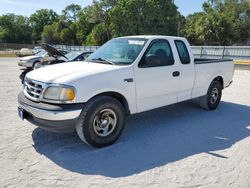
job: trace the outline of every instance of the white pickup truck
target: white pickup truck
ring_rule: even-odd
[[[26,119],[36,125],[49,131],[58,132],[72,132],[76,130],[80,138],[88,144],[97,147],[102,147],[107,146],[113,143],[118,139],[122,132],[128,115],[142,112],[191,99],[198,98],[202,107],[208,110],[214,110],[219,105],[223,89],[229,86],[232,82],[234,71],[234,66],[232,60],[222,60],[194,59],[188,42],[185,38],[164,36],[132,36],[113,39],[106,43],[94,53],[88,57],[85,63],[79,62],[68,63],[46,67],[28,73],[25,78],[24,89],[18,96],[19,107],[18,108],[19,115],[22,119]]]

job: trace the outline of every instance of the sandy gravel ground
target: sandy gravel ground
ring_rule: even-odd
[[[62,135],[47,132],[35,127],[26,121],[21,121],[17,115],[17,94],[22,88],[18,77],[21,72],[16,64],[17,58],[0,58],[0,65],[0,160],[0,187],[99,187],[144,187],[209,187],[214,188],[218,187],[249,188],[250,184],[250,71],[236,70],[233,86],[224,91],[223,101],[218,109],[212,112],[204,111],[191,102],[187,102],[180,104],[163,108],[131,117],[121,138],[115,145],[102,149],[96,149],[85,145],[78,139],[76,134]]]

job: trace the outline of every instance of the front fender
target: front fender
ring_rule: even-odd
[[[128,67],[127,69],[117,70],[109,72],[107,72],[95,75],[90,75],[86,77],[80,78],[78,80],[74,80],[71,84],[68,85],[73,85],[77,90],[77,102],[80,103],[86,103],[92,98],[103,93],[112,92],[118,93],[119,94],[123,96],[127,101],[131,114],[137,112],[135,85],[135,82],[126,82],[125,80],[126,78],[130,78],[134,79],[133,76],[133,71],[131,71]]]

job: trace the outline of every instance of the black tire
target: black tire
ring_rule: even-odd
[[[215,110],[218,106],[220,104],[222,93],[222,84],[218,81],[214,80],[210,85],[206,95],[202,97],[199,99],[200,107],[201,107],[207,110]]]
[[[126,119],[126,116],[124,108],[121,103],[117,100],[111,97],[107,96],[97,96],[89,101],[83,109],[80,115],[76,128],[77,133],[81,140],[90,145],[99,148],[107,146],[112,144],[119,138],[122,133]],[[103,134],[105,133],[104,129],[111,132],[107,135]],[[102,127],[104,123],[107,124],[105,128]]]
[[[40,68],[42,66],[37,67],[37,63],[38,64],[42,63],[39,61],[35,62],[34,62],[32,66],[33,70]]]

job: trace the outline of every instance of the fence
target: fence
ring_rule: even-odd
[[[0,55],[12,55],[10,54],[14,55],[18,53],[20,51],[18,50],[3,50],[5,51],[0,51]]]
[[[29,44],[24,44],[8,43],[0,43],[0,51],[4,51],[9,50],[7,51],[14,50],[19,50],[23,48],[27,48],[31,49],[35,47],[37,45]],[[74,51],[94,51],[99,48],[97,47],[99,46],[76,46],[60,45],[52,45],[56,48],[63,49],[61,50]]]
[[[196,59],[197,58],[205,58],[224,59],[243,60],[250,60],[250,46],[192,46],[192,51]]]
[[[22,44],[8,43],[0,43],[0,48],[1,52],[3,50],[19,50],[23,48],[27,48],[31,49],[34,48],[35,45],[29,44]]]
[[[220,59],[224,59],[243,60],[250,60],[250,46],[192,46],[191,48],[195,58],[205,58]],[[58,45],[54,45],[54,47],[64,50],[71,51],[94,51],[100,47],[98,46],[76,46]]]
[[[220,59],[224,59],[245,60],[250,60],[250,46],[192,46],[191,48],[195,58],[207,58]],[[18,44],[4,43],[0,43],[0,51],[4,50],[3,53],[6,53],[6,51],[15,53],[22,48],[30,48],[30,49],[34,47],[34,45],[28,44]],[[100,47],[98,46],[78,46],[58,45],[54,45],[55,48],[57,48],[68,51],[94,51]]]

